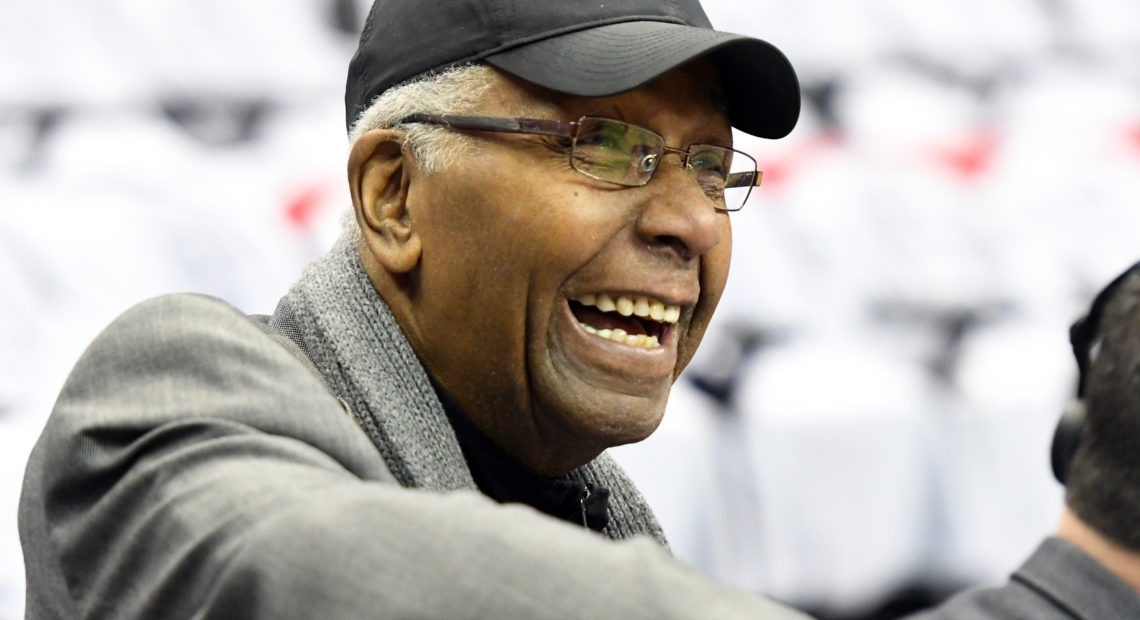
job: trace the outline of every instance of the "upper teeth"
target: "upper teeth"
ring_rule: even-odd
[[[587,294],[576,298],[577,302],[587,306],[593,306],[604,312],[611,312],[615,311],[624,316],[634,315],[643,318],[648,318],[659,322],[676,323],[680,317],[681,309],[679,305],[666,305],[663,301],[640,296],[635,298],[619,295],[616,299],[607,294]]]

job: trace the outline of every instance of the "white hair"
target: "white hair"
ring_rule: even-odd
[[[349,144],[354,145],[361,136],[372,130],[398,127],[405,132],[405,144],[423,171],[429,175],[440,171],[458,162],[472,146],[473,142],[465,136],[439,126],[420,123],[400,124],[401,120],[414,113],[441,114],[463,114],[475,111],[482,96],[495,83],[496,73],[490,66],[479,64],[467,64],[424,75],[390,89],[375,98],[366,110],[357,117],[349,133]],[[359,242],[361,233],[354,209],[349,208],[342,218],[342,227],[345,233]]]
[[[400,124],[401,120],[414,113],[441,114],[468,114],[475,110],[486,91],[493,86],[497,74],[489,66],[481,64],[467,64],[428,74],[392,88],[379,95],[356,120],[349,134],[350,144],[354,144],[364,133],[377,129],[399,127],[405,134],[407,144],[420,167],[428,174],[442,170],[458,161],[472,141],[461,135],[442,127],[428,124]]]

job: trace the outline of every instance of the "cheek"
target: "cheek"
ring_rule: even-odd
[[[510,206],[496,201],[489,185],[468,180],[462,186],[439,182],[450,172],[442,172],[437,183],[419,196],[419,211],[413,213],[415,227],[422,240],[422,255],[417,296],[418,313],[433,337],[446,340],[445,334],[458,334],[464,343],[451,342],[452,349],[485,349],[507,345],[491,342],[486,335],[504,331],[504,323],[509,324],[517,319],[516,301],[525,295],[521,282],[526,276],[517,258],[518,246],[507,217],[511,214]]]
[[[710,322],[725,288],[731,261],[731,248],[732,244],[731,229],[727,228],[722,242],[702,259],[700,282],[701,293],[698,305],[679,348],[678,364],[675,373],[675,378],[685,368],[695,353]]]
[[[722,240],[718,246],[712,250],[702,263],[702,289],[708,288],[716,292],[712,304],[714,308],[725,288],[730,268],[732,256],[733,239],[731,225],[726,218]]]
[[[581,204],[575,204],[575,191],[562,191],[549,181],[507,182],[492,176],[481,180],[467,179],[464,184],[424,197],[432,201],[431,213],[424,219],[424,274],[433,290],[424,293],[441,298],[447,309],[436,308],[451,321],[483,335],[498,334],[504,348],[512,346],[507,341],[524,332],[524,320],[533,328],[537,317],[547,315],[566,277],[591,256],[589,224],[570,216],[581,211]]]
[[[510,247],[501,249],[515,264],[524,265],[531,274],[538,289],[533,293],[545,295],[557,293],[562,285],[575,272],[588,265],[604,252],[622,226],[621,217],[614,217],[622,211],[607,196],[585,191],[571,183],[560,183],[550,178],[546,178],[527,189],[514,193],[517,208],[504,219],[503,233]]]
[[[425,259],[429,262],[432,271],[446,278],[461,291],[477,286],[507,285],[504,279],[516,271],[528,235],[527,227],[529,197],[512,185],[489,173],[472,178],[467,174],[449,170],[438,174],[446,177],[423,193],[420,208],[421,215],[416,224],[424,240]]]
[[[698,314],[704,318],[706,323],[711,316],[725,288],[731,264],[733,243],[731,223],[726,216],[722,223],[723,228],[720,238],[720,242],[705,255],[701,259],[700,275],[701,297]]]

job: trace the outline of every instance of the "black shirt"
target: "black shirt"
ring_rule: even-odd
[[[609,519],[608,510],[609,489],[562,477],[550,477],[534,472],[514,459],[481,432],[444,390],[432,381],[449,419],[474,480],[481,492],[500,503],[520,503],[528,505],[548,515],[598,531],[604,528]]]

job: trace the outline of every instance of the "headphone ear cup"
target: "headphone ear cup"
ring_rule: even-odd
[[[1065,484],[1071,463],[1080,443],[1086,419],[1086,407],[1084,401],[1078,399],[1069,403],[1064,410],[1054,433],[1051,451],[1051,462],[1054,475],[1061,484]]]

